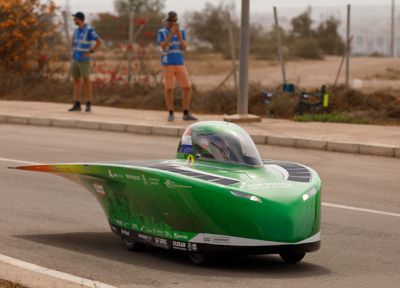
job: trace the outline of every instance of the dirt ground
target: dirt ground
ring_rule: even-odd
[[[350,63],[350,85],[358,89],[370,91],[389,89],[400,90],[400,59],[396,59],[379,57],[352,57]],[[286,71],[287,81],[303,89],[307,89],[320,87],[325,84],[333,85],[337,74],[341,58],[337,56],[328,56],[323,60],[291,60],[286,63]],[[186,59],[186,63],[193,82],[198,90],[209,90],[217,87],[230,72],[232,69],[232,64],[231,60],[223,59],[221,55],[217,54],[194,54],[188,53]],[[249,81],[267,87],[274,87],[282,83],[281,68],[277,61],[265,60],[258,60],[251,56],[249,67]],[[123,67],[126,65],[124,62],[103,60],[96,63],[102,66],[105,70],[114,68],[118,66]],[[151,67],[160,71],[159,62],[156,55],[152,55]],[[344,65],[337,84],[343,84],[345,80]],[[227,83],[228,86],[234,86],[233,77]],[[107,57],[99,57],[103,59]]]
[[[20,284],[4,280],[0,279],[0,288],[27,288],[27,287]]]

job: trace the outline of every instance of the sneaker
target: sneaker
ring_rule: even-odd
[[[91,112],[91,102],[87,102],[86,105],[85,111],[87,112]]]
[[[169,114],[168,119],[167,117],[167,121],[171,122],[174,121],[174,117],[175,119],[174,114]]]
[[[184,113],[183,120],[188,121],[194,121],[198,120],[198,119],[189,113],[185,114]]]
[[[81,106],[80,102],[76,101],[72,107],[68,110],[70,112],[81,111]]]

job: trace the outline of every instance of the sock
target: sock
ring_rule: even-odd
[[[174,114],[173,110],[170,110],[169,113],[171,115],[173,115]]]
[[[186,115],[190,112],[188,110],[184,110],[184,115]]]

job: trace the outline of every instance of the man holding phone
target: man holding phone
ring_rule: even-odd
[[[180,28],[177,22],[178,18],[176,12],[170,11],[166,19],[167,26],[158,31],[157,38],[157,43],[162,51],[161,64],[164,70],[165,94],[166,105],[169,112],[168,121],[174,121],[174,99],[173,95],[174,83],[175,78],[183,91],[183,95],[182,104],[184,112],[183,120],[192,121],[198,120],[189,113],[190,97],[191,90],[190,85],[189,75],[185,65],[184,64],[184,52],[188,46],[186,42],[186,31]]]

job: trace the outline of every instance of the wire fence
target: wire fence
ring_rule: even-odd
[[[159,60],[161,55],[156,43],[156,34],[162,24],[156,24],[145,17],[127,19],[123,22],[116,16],[108,18],[99,14],[87,13],[89,23],[101,25],[102,37],[104,45],[94,57],[93,80],[99,86],[110,84],[115,85],[120,84],[145,83],[162,83],[162,75]],[[400,88],[396,80],[400,79],[400,71],[395,66],[396,62],[388,58],[393,52],[395,57],[400,56],[400,33],[397,37],[393,31],[400,31],[400,9],[396,10],[393,19],[391,5],[381,6],[353,6],[351,10],[350,33],[352,37],[351,45],[350,78],[351,84],[363,82],[361,87],[392,88]],[[198,89],[219,89],[222,84],[231,87],[235,84],[232,72],[232,59],[226,59],[210,50],[206,53],[197,50],[192,46],[199,41],[192,38],[189,32],[188,39],[191,48],[186,54],[187,63],[192,80]],[[284,37],[282,43],[288,81],[304,87],[318,87],[324,84],[333,84],[338,76],[339,83],[345,83],[345,68],[338,74],[340,63],[345,52],[340,52],[335,56],[326,55],[322,61],[298,60],[291,62],[288,58],[287,44]],[[345,44],[347,8],[346,6],[334,7],[277,7],[279,24],[288,34],[292,28],[292,19],[311,8],[312,28],[316,30],[319,24],[332,17],[339,21],[338,31]],[[69,43],[74,29],[70,13],[58,13],[55,20],[62,39],[52,46],[53,72],[54,77],[68,78],[70,51]],[[278,61],[278,48],[275,43],[269,43],[270,47],[265,47],[265,54],[269,60],[262,60],[263,57],[251,57],[250,68],[250,81],[266,86],[274,86],[283,82]],[[273,8],[266,6],[266,11],[260,11],[251,15],[252,24],[258,24],[264,31],[271,31],[274,26]],[[236,43],[240,42],[239,35],[235,34],[232,39]],[[181,25],[185,26],[184,19]]]

